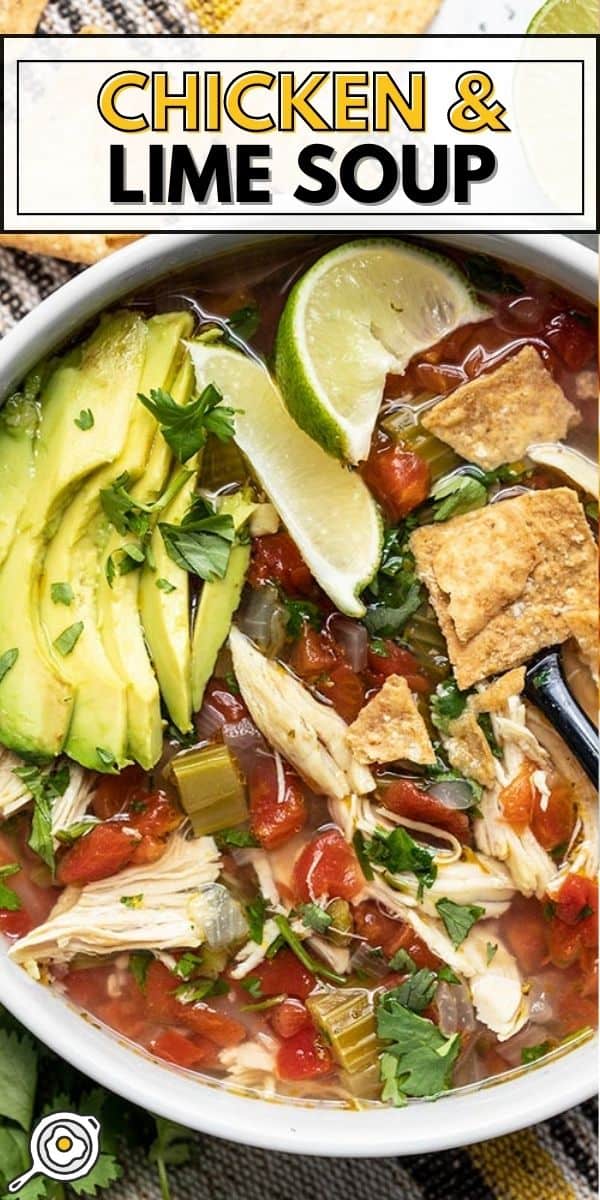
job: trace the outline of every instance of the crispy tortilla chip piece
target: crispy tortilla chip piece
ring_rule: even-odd
[[[378,694],[364,706],[348,732],[347,738],[356,759],[362,764],[391,762],[402,759],[421,764],[435,763],[435,755],[425,724],[418,710],[407,683],[403,677],[390,675]]]
[[[581,657],[589,668],[594,680],[598,681],[599,673],[598,669],[599,647],[598,610],[591,608],[589,609],[574,610],[569,616],[570,627],[577,644]]]
[[[376,6],[364,0],[329,0],[325,5],[319,0],[283,0],[275,4],[270,0],[242,0],[219,28],[218,33],[278,34],[282,33],[313,34],[362,34],[419,33],[427,27],[439,8],[440,0],[380,0]]]
[[[111,234],[36,234],[0,234],[0,244],[29,253],[49,256],[87,265],[91,265],[122,246],[136,239],[141,235]]]
[[[469,706],[474,713],[488,713],[501,711],[513,695],[520,695],[523,690],[525,682],[525,670],[521,667],[508,672],[495,680],[481,691],[472,695],[469,699]]]
[[[46,0],[0,0],[0,34],[34,34],[39,21],[46,4]]]
[[[464,776],[474,780],[486,787],[491,787],[495,780],[494,758],[483,731],[479,725],[476,716],[468,707],[458,718],[450,722],[448,728],[448,736],[444,738],[444,747],[451,765]]]
[[[465,643],[483,629],[491,618],[520,596],[528,578],[540,558],[539,542],[520,512],[508,512],[506,505],[499,503],[486,508],[484,520],[463,523],[455,528],[453,537],[442,540],[434,553],[433,567],[438,584],[448,597],[448,609],[458,638]]]
[[[440,526],[425,526],[412,533],[410,544],[415,557],[417,573],[426,585],[446,641],[459,688],[466,689],[481,680],[525,663],[537,650],[566,640],[571,634],[570,615],[584,609],[594,609],[597,603],[596,566],[596,548],[582,507],[575,492],[567,487],[532,492],[501,502],[505,519],[502,536],[495,522],[494,506],[457,517]],[[502,571],[512,550],[516,559],[520,552],[517,545],[524,524],[538,545],[537,559],[518,597],[488,619],[484,627],[465,642],[456,631],[450,604],[454,587],[464,590],[464,580],[476,580],[484,556],[490,552],[489,526],[491,514],[497,533],[493,549],[494,564],[502,563]],[[436,573],[437,555],[459,535],[466,555],[462,562],[456,560],[456,579],[444,578],[450,594],[442,587]],[[463,527],[468,527],[468,539],[463,539]]]
[[[538,352],[532,346],[526,346],[499,368],[463,385],[423,415],[422,422],[425,428],[452,447],[462,457],[488,470],[522,459],[528,446],[537,442],[557,441],[563,439],[569,429],[580,421],[580,416],[546,369]]]

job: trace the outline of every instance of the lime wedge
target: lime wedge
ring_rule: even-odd
[[[365,610],[359,599],[360,593],[376,572],[381,553],[382,527],[377,505],[359,475],[334,459],[296,425],[283,403],[278,389],[265,367],[257,360],[228,347],[199,341],[187,343],[200,389],[211,383],[220,390],[226,403],[235,409],[236,442],[248,460],[255,476],[268,495],[318,583],[341,611],[352,616],[362,616]]]
[[[373,239],[344,244],[322,257],[297,283],[290,294],[279,325],[276,349],[276,372],[285,402],[297,423],[330,453],[355,463],[367,457],[388,372],[402,373],[414,354],[430,346],[461,325],[483,319],[488,311],[478,303],[465,277],[453,263],[429,251],[392,239]]]
[[[533,18],[527,30],[528,34],[549,35],[566,35],[571,34],[592,35],[600,33],[600,8],[598,0],[547,0]]]

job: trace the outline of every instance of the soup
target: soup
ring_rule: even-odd
[[[0,925],[13,961],[117,1033],[167,1063],[251,1092],[359,1104],[402,1104],[531,1065],[596,1026],[597,885],[595,793],[584,769],[525,693],[525,669],[541,650],[558,645],[573,696],[591,715],[595,709],[595,474],[597,365],[594,312],[544,279],[481,255],[432,253],[424,242],[296,238],[222,257],[138,295],[29,377],[3,407],[0,440]]]

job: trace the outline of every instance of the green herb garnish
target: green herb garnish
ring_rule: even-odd
[[[170,593],[176,590],[176,585],[173,585],[170,581],[165,578],[161,577],[156,580],[156,587],[160,590],[166,593]]]
[[[459,718],[466,708],[467,700],[467,693],[461,692],[458,688],[454,678],[450,677],[439,684],[430,702],[430,706],[432,722],[441,732],[446,733],[451,722]]]
[[[384,538],[381,561],[375,579],[371,581],[365,595],[368,610],[363,622],[374,639],[394,636],[400,634],[409,618],[422,603],[423,591],[415,571],[414,557],[409,547],[409,538],[416,524],[415,518],[408,517],[400,526],[388,530]]]
[[[223,578],[226,572],[233,543],[235,539],[235,529],[232,514],[213,514],[205,504],[194,503],[180,525],[159,523],[158,527],[161,533],[168,555],[177,565],[208,582]]]
[[[436,991],[438,980],[437,973],[427,968],[422,968],[413,973],[401,984],[386,993],[387,997],[393,997],[398,1003],[414,1012],[421,1012],[431,1003]]]
[[[218,832],[215,836],[215,839],[219,848],[230,846],[241,848],[257,847],[259,843],[249,830],[238,828],[230,828]]]
[[[321,611],[317,605],[309,601],[286,598],[284,600],[286,615],[286,633],[292,638],[297,638],[306,624],[317,630],[321,629],[323,621]]]
[[[551,1051],[552,1047],[549,1041],[544,1042],[533,1046],[523,1048],[521,1052],[521,1061],[523,1065],[527,1065],[536,1061],[543,1057]]]
[[[326,910],[316,903],[312,902],[303,904],[298,908],[298,914],[305,927],[313,930],[319,933],[324,933],[332,923],[332,918]]]
[[[21,907],[21,903],[16,893],[9,887],[5,885],[4,880],[20,872],[21,868],[19,864],[14,863],[0,866],[0,909],[8,911],[18,911]]]
[[[175,997],[183,1004],[190,1004],[202,1001],[209,997],[228,994],[229,989],[229,985],[225,980],[219,979],[214,980],[210,979],[202,979],[192,982],[185,982],[178,986],[174,991]]]
[[[264,928],[268,906],[262,894],[258,893],[256,897],[251,903],[246,906],[246,915],[248,922],[250,938],[256,943],[261,944],[263,939]]]
[[[443,522],[455,516],[483,507],[487,502],[487,489],[481,481],[467,474],[458,474],[444,478],[434,485],[431,491],[431,497],[434,502],[432,516],[434,522]]]
[[[393,875],[405,872],[411,872],[418,878],[418,896],[422,896],[423,890],[432,886],[437,876],[437,868],[430,850],[417,844],[407,831],[401,825],[390,831],[376,830],[371,839],[365,841],[365,851],[370,862],[375,865],[383,867]]]
[[[84,624],[81,620],[65,628],[59,636],[54,640],[53,644],[57,651],[63,656],[67,656],[72,652],[84,629]]]
[[[378,1004],[376,1014],[378,1036],[388,1043],[380,1062],[381,1079],[383,1083],[382,1100],[390,1100],[397,1106],[405,1104],[407,1097],[433,1097],[450,1088],[452,1072],[460,1049],[460,1036],[457,1032],[447,1039],[434,1023],[403,1006],[392,993],[384,993]]]
[[[51,598],[54,603],[69,606],[73,603],[74,593],[70,584],[66,582],[56,582],[51,584]]]
[[[347,982],[344,978],[313,958],[306,950],[301,941],[293,931],[289,922],[285,916],[278,914],[274,919],[282,938],[306,969],[315,975],[320,976],[338,985]]]
[[[129,957],[129,969],[140,989],[145,992],[148,971],[154,957],[150,951],[139,950],[131,953]]]
[[[222,403],[222,394],[210,383],[199,396],[184,405],[177,404],[171,395],[163,389],[152,389],[149,397],[139,393],[138,398],[155,417],[159,424],[163,435],[179,462],[185,463],[204,446],[210,433],[223,442],[230,440],[235,432],[234,421],[235,411]]]
[[[443,922],[449,936],[455,947],[460,946],[468,935],[472,927],[481,917],[485,916],[485,908],[477,905],[461,905],[447,898],[443,898],[436,902],[435,906]]]
[[[54,871],[55,861],[52,825],[52,811],[55,799],[63,795],[69,785],[70,773],[68,765],[64,762],[58,762],[53,768],[44,770],[33,764],[14,769],[14,773],[24,783],[34,800],[31,832],[28,845]]]
[[[75,418],[74,421],[75,425],[82,431],[86,431],[90,429],[94,426],[94,416],[92,410],[88,408],[80,412],[79,417]]]
[[[14,665],[18,659],[19,651],[17,648],[13,648],[6,651],[0,655],[0,683]]]
[[[138,909],[142,907],[144,897],[142,892],[137,894],[120,896],[120,903],[130,909]]]

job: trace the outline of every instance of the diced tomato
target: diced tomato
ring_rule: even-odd
[[[146,775],[140,766],[131,766],[126,768],[117,775],[101,775],[99,779],[93,795],[92,806],[95,815],[101,820],[107,820],[114,816],[121,811],[128,811],[131,803],[147,793]]]
[[[5,909],[0,909],[0,932],[9,938],[13,937],[17,938],[23,936],[33,928],[34,924],[27,912],[22,909],[14,911],[10,911]]]
[[[280,1038],[287,1039],[294,1036],[302,1030],[312,1024],[310,1016],[305,1006],[300,1000],[293,998],[288,998],[275,1008],[270,1015],[270,1023],[274,1031]]]
[[[279,584],[286,593],[306,595],[312,591],[314,583],[311,573],[303,561],[295,544],[287,533],[278,533],[252,539],[252,556],[247,580],[254,588],[270,581]]]
[[[355,720],[363,706],[365,699],[365,687],[359,675],[348,664],[341,664],[330,671],[328,677],[319,684],[319,690],[323,696],[328,698],[337,712],[349,725]]]
[[[320,1040],[315,1030],[311,1028],[302,1030],[282,1043],[277,1055],[277,1072],[280,1078],[286,1080],[300,1080],[313,1078],[328,1074],[332,1071],[334,1065],[332,1057],[329,1051]]]
[[[419,664],[416,658],[409,650],[390,639],[384,639],[375,651],[371,646],[368,652],[368,667],[373,677],[375,686],[381,686],[386,678],[392,675],[404,676],[411,691],[419,693],[428,693],[431,689],[431,683],[421,671]]]
[[[297,900],[304,902],[324,897],[340,897],[349,901],[356,897],[364,885],[364,880],[356,854],[338,829],[331,828],[316,834],[304,848],[295,863],[293,873],[293,890]]]
[[[119,997],[114,999],[110,999],[95,1008],[95,1013],[101,1021],[124,1036],[133,1039],[137,1039],[143,1031],[145,1022],[139,1006],[133,1001]]]
[[[386,788],[382,793],[382,804],[392,812],[410,820],[421,821],[443,829],[452,834],[464,845],[470,845],[472,841],[472,833],[469,818],[466,812],[449,808],[438,799],[411,780],[399,779]]]
[[[547,940],[548,936],[548,924],[544,918],[541,906],[537,901],[516,899],[506,919],[506,935],[509,946],[516,958],[521,969],[525,974],[530,975],[539,970],[548,960]]]
[[[581,370],[594,358],[597,348],[597,335],[592,320],[574,309],[553,317],[545,331],[545,339],[570,370],[575,371]]]
[[[128,813],[127,825],[136,829],[144,836],[148,836],[156,838],[164,838],[181,824],[183,817],[181,811],[174,802],[164,792],[158,791],[142,796]]]
[[[160,839],[144,836],[136,845],[130,861],[130,865],[135,866],[146,865],[158,861],[162,856],[166,847],[166,842]]]
[[[221,1048],[225,1048],[238,1045],[247,1037],[247,1031],[245,1026],[235,1019],[222,1012],[218,1012],[203,1003],[182,1005],[178,1001],[179,1021]]]
[[[202,1063],[213,1053],[211,1043],[202,1041],[202,1039],[194,1040],[177,1030],[166,1030],[160,1034],[149,1043],[149,1050],[158,1057],[176,1065],[189,1069]]]
[[[290,665],[296,674],[306,680],[326,673],[336,666],[340,660],[340,651],[330,634],[325,631],[320,633],[305,623],[300,634],[295,643],[290,658]]]
[[[558,994],[558,1015],[560,1019],[562,1037],[588,1026],[595,1028],[598,1022],[598,1007],[597,988],[592,989],[587,995],[585,985],[587,981],[582,974],[570,987],[561,989]]]
[[[552,787],[546,808],[542,809],[540,795],[536,794],[531,820],[531,829],[538,842],[547,851],[551,851],[560,846],[567,846],[570,840],[576,817],[572,788],[565,782],[560,781]]]
[[[284,779],[283,796],[279,795],[278,775],[275,762],[272,758],[262,757],[257,760],[249,780],[249,803],[251,832],[266,850],[271,850],[281,845],[304,827],[307,819],[307,810],[302,785],[296,773],[286,764],[283,769]]]
[[[182,1009],[174,994],[178,981],[163,963],[155,959],[149,965],[146,975],[144,986],[144,997],[147,1014],[156,1020],[163,1021],[178,1019],[181,1013]]]
[[[57,879],[61,885],[82,885],[109,877],[126,866],[130,862],[139,838],[132,836],[119,822],[106,822],[96,826],[63,854],[57,869]]]
[[[264,960],[253,973],[260,979],[262,996],[269,997],[283,995],[292,997],[298,1000],[305,1000],[315,987],[316,980],[313,974],[303,966],[290,949],[283,948],[270,960]]]
[[[100,967],[92,967],[88,969],[78,969],[69,971],[62,981],[69,998],[75,1003],[94,1012],[99,999],[106,995],[106,987],[109,971],[105,965]]]
[[[430,471],[425,461],[412,451],[406,450],[395,444],[383,434],[377,433],[368,458],[362,468],[362,475],[367,485],[393,522],[397,522],[424,501],[429,493],[430,483]]]
[[[553,965],[563,969],[567,968],[578,962],[582,948],[580,931],[574,926],[569,925],[559,920],[554,919],[550,922],[547,933],[547,951],[549,960]]]
[[[518,832],[522,833],[530,825],[536,796],[536,792],[531,777],[535,767],[533,763],[526,761],[515,778],[500,793],[499,800],[504,819]]]
[[[214,679],[208,684],[205,694],[205,703],[209,702],[224,718],[224,724],[236,724],[249,716],[248,711],[240,695],[233,693],[223,680]]]
[[[565,880],[556,898],[556,918],[568,925],[577,927],[584,940],[584,944],[594,944],[587,939],[595,933],[598,904],[598,885],[596,881],[579,874],[569,874]]]
[[[440,965],[440,960],[428,948],[407,923],[386,915],[374,901],[367,901],[354,908],[353,912],[356,933],[365,939],[371,947],[381,949],[387,958],[391,958],[400,949],[406,950],[419,968],[426,967],[433,969]]]

